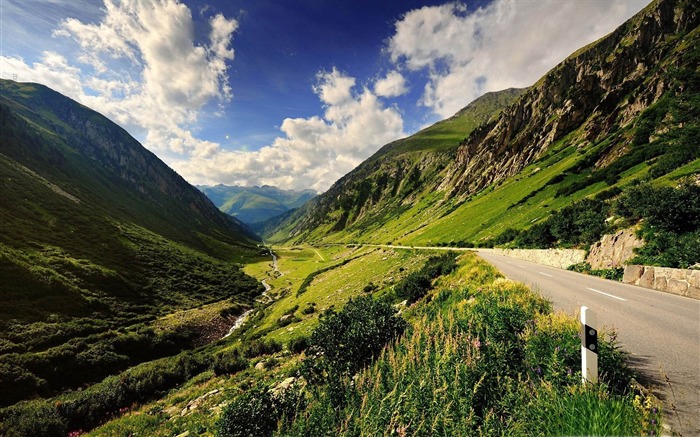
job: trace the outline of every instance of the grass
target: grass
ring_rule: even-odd
[[[392,285],[420,265],[427,255],[401,250],[367,248],[347,248],[343,246],[330,246],[321,249],[275,250],[279,255],[278,261],[280,270],[285,274],[270,283],[285,286],[277,295],[280,299],[256,322],[260,329],[270,338],[285,343],[294,338],[309,335],[317,323],[319,314],[328,309],[341,307],[366,286],[371,283],[378,286],[377,294],[385,293]],[[279,319],[295,307],[299,308],[293,312],[301,321],[281,328],[278,324]],[[303,294],[296,294],[305,278],[319,270],[327,267],[335,267],[315,277]],[[303,314],[303,310],[313,304],[315,311],[310,314]],[[321,262],[316,250],[322,251],[327,261]],[[350,260],[346,264],[340,260]]]
[[[601,377],[606,384],[597,389],[581,389],[576,369],[578,346],[576,318],[559,313],[549,314],[547,303],[520,284],[505,280],[492,268],[469,253],[461,258],[458,271],[439,279],[430,295],[403,313],[410,326],[407,334],[354,379],[354,389],[347,391],[347,405],[337,410],[320,390],[307,388],[308,406],[279,435],[317,435],[321,433],[379,435],[475,435],[552,435],[552,430],[575,434],[619,435],[658,432],[659,413],[652,401],[625,391],[625,372],[612,346],[601,352],[601,369],[615,369]],[[279,269],[285,272],[297,272],[290,289],[297,287],[304,274],[355,256],[355,260],[318,276],[302,295],[286,294],[270,305],[260,320],[251,320],[241,332],[203,351],[205,357],[239,346],[255,337],[285,341],[313,329],[318,312],[300,322],[291,333],[284,328],[270,331],[268,323],[298,305],[297,316],[309,302],[341,308],[347,298],[361,294],[366,283],[382,284],[381,279],[404,267],[403,275],[418,270],[429,253],[369,248],[361,252],[342,246],[275,249],[280,255]],[[259,383],[270,388],[289,376],[296,375],[303,356],[284,351],[250,360],[250,368],[231,375],[216,376],[210,371],[203,371],[159,399],[127,407],[106,424],[88,433],[92,436],[151,435],[158,436],[175,435],[188,431],[197,435],[212,435],[224,406]],[[245,268],[250,273],[264,274],[266,260],[262,259],[257,264]],[[586,420],[568,420],[571,409],[576,409]],[[379,297],[391,291],[388,283],[373,292]],[[257,362],[273,362],[269,369],[253,367]],[[516,345],[526,351],[524,355],[513,355]],[[286,274],[275,281],[290,280]],[[323,264],[316,250],[328,261]],[[601,332],[601,344],[608,338]]]
[[[346,395],[341,403],[332,395],[333,385],[309,390],[308,406],[297,413],[295,422],[279,431],[279,435],[478,435],[616,435],[629,435],[659,431],[657,414],[655,423],[645,421],[645,415],[659,413],[640,405],[634,395],[612,388],[627,381],[624,368],[620,367],[613,342],[601,358],[601,367],[612,370],[605,376],[611,385],[581,388],[579,374],[571,367],[577,353],[575,334],[578,325],[572,316],[549,315],[548,304],[522,285],[501,278],[494,269],[471,255],[465,255],[456,274],[443,280],[430,301],[417,305],[407,313],[411,326],[407,335],[396,343],[388,346],[376,361],[356,376],[340,382]],[[551,345],[568,345],[561,349]]]

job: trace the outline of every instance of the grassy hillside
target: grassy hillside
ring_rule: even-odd
[[[542,223],[557,212],[584,199],[597,197],[611,204],[635,186],[652,187],[696,183],[700,164],[698,81],[700,33],[697,14],[683,14],[688,2],[668,0],[656,2],[611,34],[573,54],[526,91],[511,94],[492,101],[480,113],[494,112],[487,121],[463,135],[459,145],[447,146],[467,122],[459,117],[485,103],[478,100],[459,114],[409,138],[388,145],[301,210],[266,228],[266,238],[279,241],[324,243],[374,242],[421,245],[453,245],[468,246],[511,242],[519,232]],[[630,222],[610,219],[607,231]],[[499,238],[506,230],[510,238]]]
[[[214,357],[212,365],[161,399],[122,409],[115,419],[91,431],[88,435],[103,436],[130,434],[164,436],[188,432],[203,435],[301,435],[352,434],[383,435],[393,433],[411,435],[529,435],[530,431],[550,435],[629,435],[659,433],[660,410],[653,400],[628,388],[630,373],[610,331],[601,335],[601,368],[607,369],[601,386],[584,388],[580,384],[576,318],[550,312],[548,304],[521,285],[505,280],[493,269],[471,254],[463,255],[452,269],[440,270],[424,292],[428,294],[411,307],[399,306],[404,322],[397,321],[391,304],[399,297],[394,293],[415,273],[429,270],[431,252],[306,246],[282,249],[276,291],[281,300],[252,318],[235,337],[199,353]],[[294,294],[307,271],[314,271],[350,258],[345,278],[363,277],[351,286],[355,297],[346,309],[341,309],[347,298],[335,300],[338,284],[330,282],[337,276],[330,270],[318,277],[301,297],[314,295],[317,308],[311,312]],[[271,330],[263,321],[277,319],[278,305],[298,319],[283,327]],[[376,255],[374,265],[383,264],[396,274],[393,284],[383,283],[387,273],[367,269],[367,257]],[[333,360],[324,363],[323,347],[334,347]],[[378,287],[364,292],[363,281],[374,283]],[[265,274],[270,266],[257,265],[260,274]],[[450,259],[454,264],[454,254],[432,259]],[[320,311],[330,305],[336,305],[333,312]],[[227,367],[214,367],[213,362],[228,363]],[[348,356],[353,364],[351,369],[345,366]],[[409,259],[415,260],[399,273]],[[308,326],[307,317],[316,320]],[[320,374],[313,369],[328,369]]]
[[[407,138],[390,143],[337,182],[324,194],[306,204],[298,210],[264,224],[257,229],[270,241],[284,241],[291,237],[295,241],[313,241],[320,236],[331,235],[330,241],[336,240],[333,234],[350,229],[371,229],[393,220],[401,212],[408,210],[419,194],[426,181],[436,177],[454,160],[454,155],[460,144],[476,126],[493,118],[525,91],[520,89],[510,89],[495,93],[489,93],[476,100],[449,119],[437,123]]]
[[[0,198],[0,300],[0,382],[2,406],[37,396],[48,396],[87,385],[139,362],[173,354],[196,345],[202,336],[186,327],[164,330],[154,329],[155,320],[170,313],[224,300],[234,312],[251,305],[262,287],[234,264],[257,254],[256,237],[241,223],[219,212],[206,198],[108,119],[42,86],[2,81],[0,124],[0,180],[3,188]]]

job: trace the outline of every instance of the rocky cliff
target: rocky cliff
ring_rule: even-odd
[[[658,167],[650,172],[655,179],[697,158],[700,153],[693,139],[679,141],[677,137],[655,142],[662,133],[683,127],[683,104],[693,97],[686,94],[688,76],[697,75],[695,47],[700,43],[698,5],[688,0],[657,0],[609,35],[577,51],[554,68],[528,89],[512,95],[512,103],[494,109],[492,116],[481,119],[482,124],[461,131],[464,138],[454,135],[456,142],[451,146],[445,146],[423,132],[387,146],[337,182],[325,193],[279,223],[267,234],[278,239],[336,239],[340,241],[360,239],[395,219],[406,221],[426,210],[404,235],[393,230],[386,235],[400,239],[409,234],[419,236],[421,229],[465,206],[476,196],[509,180],[517,181],[537,172],[553,174],[548,168],[557,168],[558,174],[547,181],[531,181],[539,185],[511,190],[509,208],[524,205],[548,185],[554,187],[553,197],[572,196],[603,180],[608,187],[617,187],[623,173],[643,163]],[[553,211],[552,200],[539,202],[540,213],[516,225],[531,224]],[[486,228],[497,220],[485,218],[479,226]],[[519,173],[536,162],[527,175]],[[510,221],[505,213],[499,220]],[[404,153],[386,153],[397,149]],[[681,67],[687,70],[679,76]]]
[[[665,70],[658,65],[676,49],[678,37],[696,28],[698,24],[698,8],[690,2],[671,0],[661,0],[653,3],[611,34],[573,54],[548,73],[532,87],[515,103],[503,111],[496,121],[480,127],[461,145],[439,188],[448,191],[453,195],[468,195],[515,174],[546,151],[553,143],[577,130],[577,147],[583,148],[610,134],[613,129],[624,127],[633,122],[647,108],[658,100],[669,87]],[[630,143],[624,141],[619,143],[596,163],[601,166],[610,161],[612,156],[622,154]]]

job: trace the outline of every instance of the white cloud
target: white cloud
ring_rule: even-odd
[[[442,117],[450,116],[483,93],[513,87],[529,86],[567,56],[588,42],[592,42],[613,30],[625,19],[631,16],[645,6],[648,0],[632,0],[611,2],[495,0],[485,7],[470,12],[461,3],[450,3],[440,6],[426,7],[408,12],[395,24],[395,33],[389,41],[387,50],[393,62],[414,71],[426,70],[429,78],[420,102]]]
[[[2,57],[2,70],[15,72],[24,81],[35,81],[53,88],[110,117],[135,135],[144,137],[147,148],[167,154],[202,155],[211,154],[212,144],[192,136],[191,127],[196,121],[201,108],[213,99],[225,102],[231,100],[232,92],[228,84],[227,65],[235,56],[230,41],[239,24],[218,14],[210,19],[209,45],[195,44],[193,16],[187,6],[177,0],[144,1],[140,0],[104,0],[104,15],[98,23],[86,23],[74,18],[65,19],[53,33],[55,39],[73,39],[79,47],[78,62],[85,64],[82,68],[70,64],[63,55],[46,51],[39,62],[29,65],[17,57]]]
[[[379,80],[375,83],[374,90],[375,94],[381,97],[386,97],[388,98],[400,96],[408,92],[408,89],[405,78],[400,72],[393,70],[387,74],[385,78]]]
[[[174,168],[193,182],[207,184],[220,183],[245,185],[266,184],[289,188],[312,188],[323,192],[336,180],[351,170],[377,150],[381,146],[403,135],[403,119],[394,107],[385,108],[374,93],[365,87],[358,93],[354,93],[355,79],[334,70],[318,74],[318,83],[313,89],[326,106],[324,116],[320,117],[285,119],[280,128],[284,136],[275,139],[271,145],[254,152],[230,151],[218,148],[209,156],[199,156],[173,163]]]

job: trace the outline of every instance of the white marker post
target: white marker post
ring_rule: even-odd
[[[595,313],[584,305],[581,309],[581,339],[582,343],[581,347],[582,367],[582,382],[596,384],[598,381],[598,351],[597,330],[596,328],[597,322]]]

